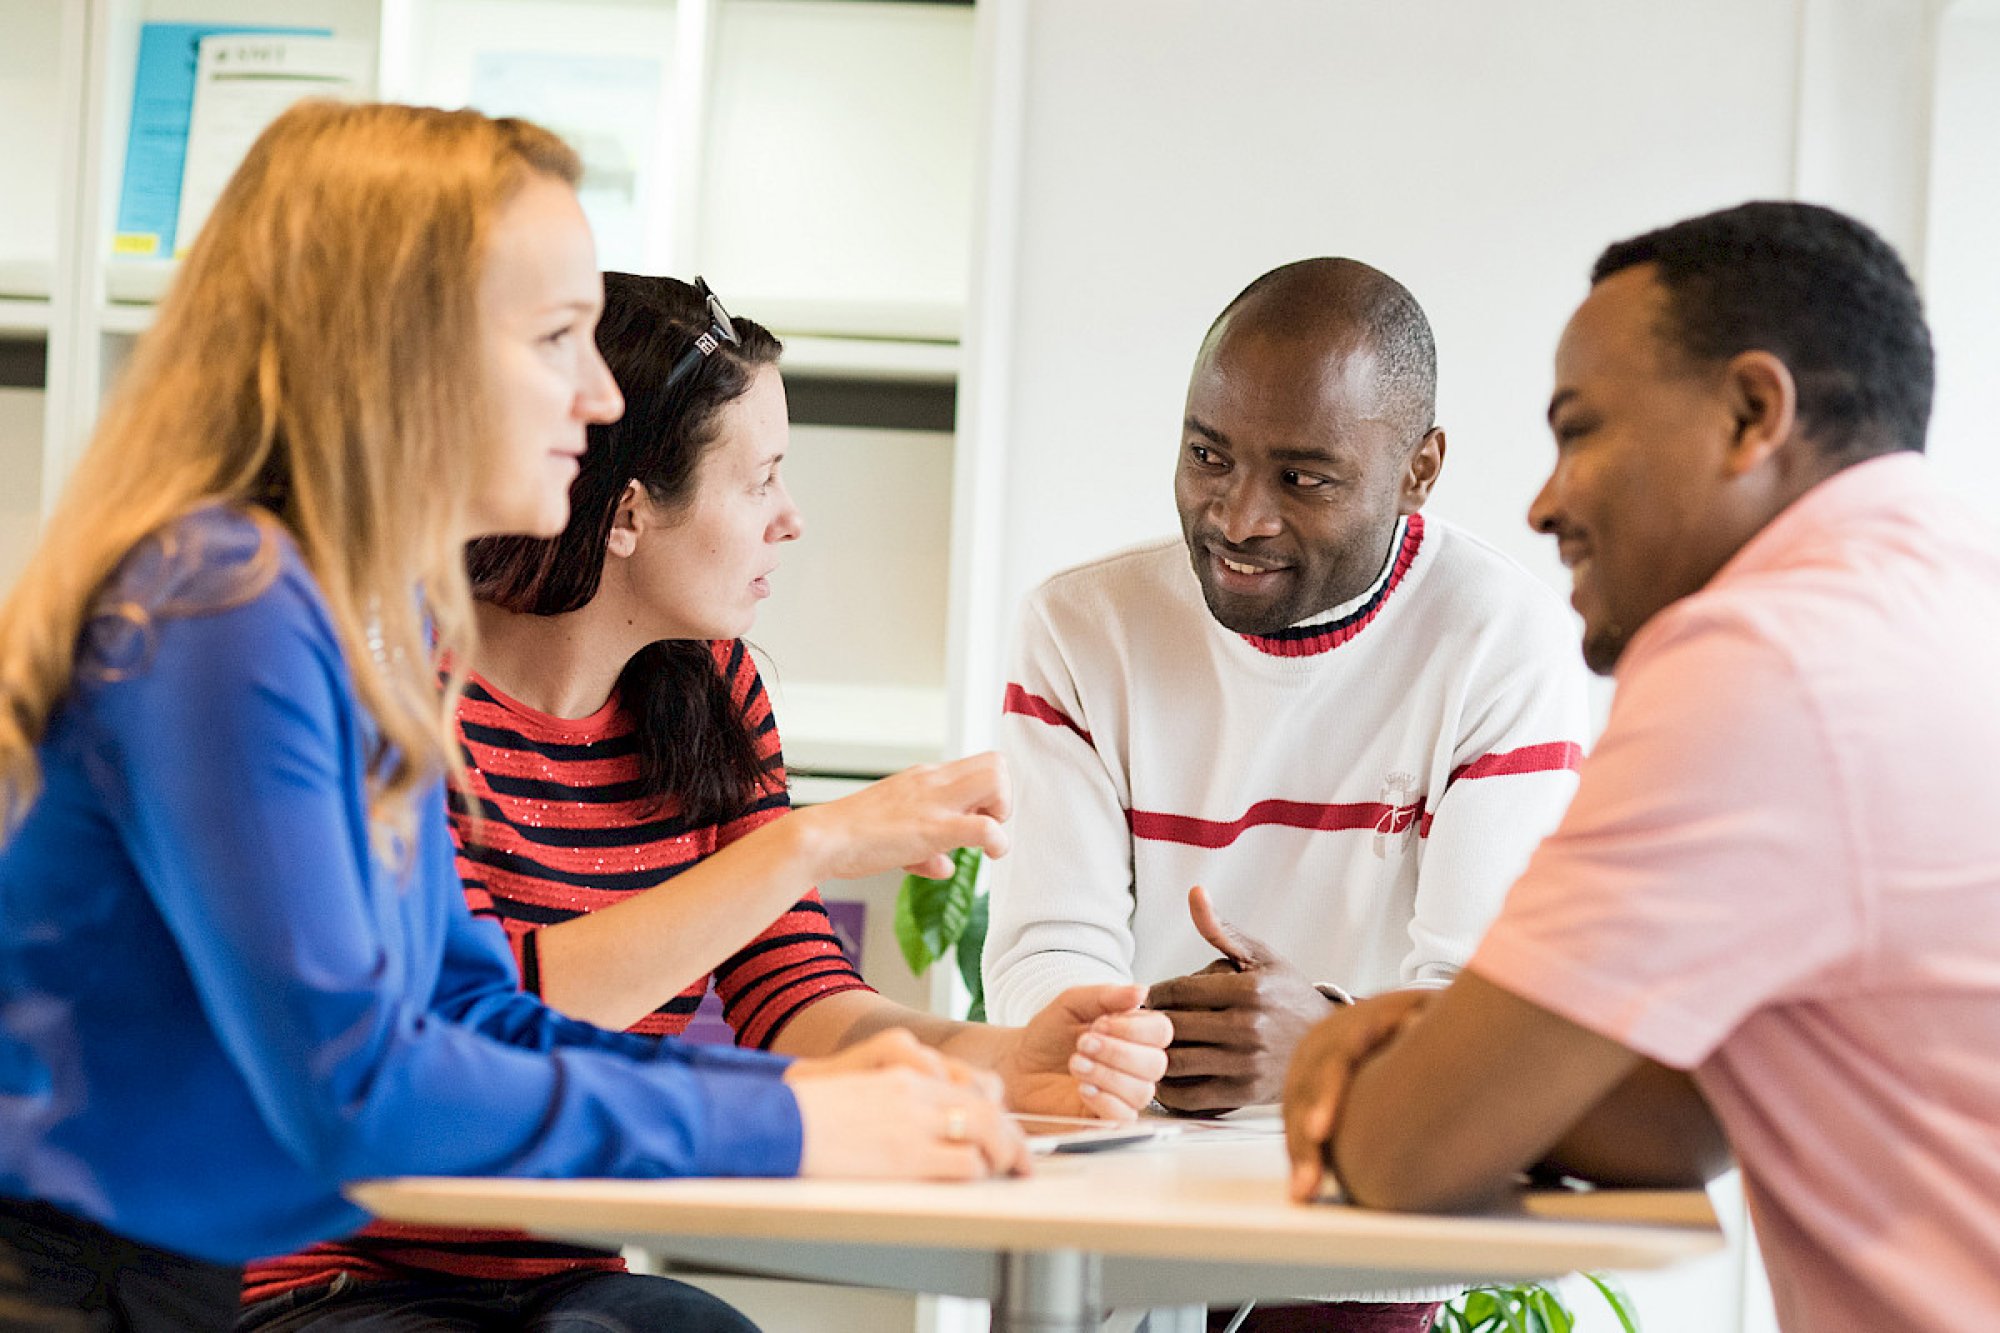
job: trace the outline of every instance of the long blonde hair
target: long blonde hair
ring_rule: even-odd
[[[487,444],[478,293],[488,237],[499,209],[536,175],[578,182],[577,156],[551,133],[524,122],[416,107],[312,102],[290,108],[258,140],[224,191],[130,362],[15,589],[0,608],[0,830],[13,827],[39,791],[38,741],[78,673],[79,638],[96,614],[100,589],[130,551],[194,510],[213,503],[267,508],[291,535],[324,596],[362,704],[376,721],[389,763],[377,765],[368,798],[377,833],[407,831],[417,790],[456,759],[448,725],[455,686],[439,691],[436,654],[466,661],[473,629],[461,551],[468,497]],[[252,578],[268,580],[276,559],[261,559]]]

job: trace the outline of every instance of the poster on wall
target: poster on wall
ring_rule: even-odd
[[[659,60],[636,56],[585,55],[531,51],[495,51],[479,54],[473,68],[471,104],[489,115],[518,117],[534,121],[559,134],[581,157],[584,171],[578,195],[594,232],[601,267],[614,270],[650,272],[645,253],[645,218],[650,209],[656,129],[660,114],[662,68]]]

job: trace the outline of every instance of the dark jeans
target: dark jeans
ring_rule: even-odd
[[[407,1281],[357,1282],[343,1274],[329,1284],[287,1292],[245,1309],[236,1324],[238,1333],[289,1333],[307,1329],[320,1333],[367,1329],[371,1333],[440,1333],[456,1330],[514,1329],[550,1333],[756,1333],[756,1326],[728,1304],[692,1286],[662,1277],[620,1272],[588,1271],[535,1279],[485,1280],[447,1277]]]
[[[1284,1304],[1259,1302],[1241,1327],[1238,1333],[1427,1333],[1439,1308],[1439,1303],[1390,1303],[1346,1302],[1326,1304]],[[1235,1310],[1210,1309],[1207,1324],[1212,1333],[1228,1328]]]
[[[230,1326],[239,1297],[241,1269],[210,1264],[136,1242],[44,1203],[0,1199],[0,1329],[8,1333],[207,1333]]]

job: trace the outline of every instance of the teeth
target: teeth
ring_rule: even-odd
[[[1256,574],[1266,572],[1254,566],[1243,564],[1221,557],[1222,562],[1229,570],[1242,574]]]

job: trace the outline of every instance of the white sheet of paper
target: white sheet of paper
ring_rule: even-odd
[[[310,96],[360,100],[373,94],[373,47],[368,43],[340,38],[226,34],[207,37],[200,42],[196,83],[180,196],[175,251],[184,254],[231,176],[261,132],[294,102]]]

